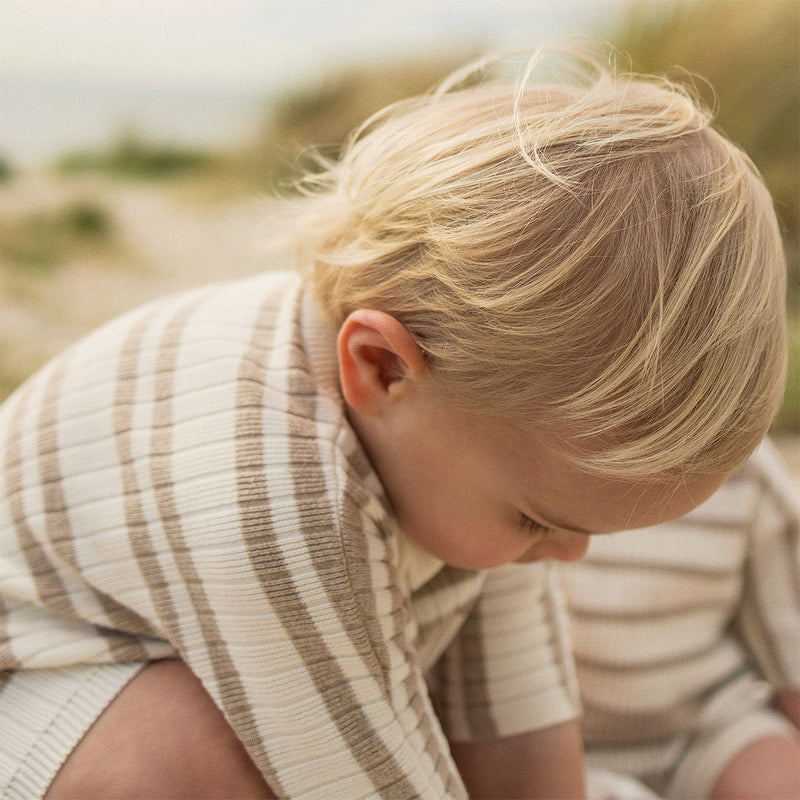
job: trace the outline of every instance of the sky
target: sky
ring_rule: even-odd
[[[57,150],[106,137],[113,126],[134,118],[164,135],[233,136],[237,125],[243,126],[255,99],[314,78],[328,68],[381,58],[431,53],[463,43],[493,49],[529,47],[559,34],[593,32],[614,16],[617,0],[0,0],[0,151],[22,160],[36,160]]]
[[[424,51],[449,40],[485,38],[492,44],[519,46],[568,28],[577,29],[614,9],[614,0],[337,0],[81,0],[1,0],[0,23],[3,68],[13,73],[40,74],[65,73],[78,77],[102,75],[129,80],[163,80],[185,84],[200,81],[223,87],[286,83],[300,73],[335,61],[408,50]]]

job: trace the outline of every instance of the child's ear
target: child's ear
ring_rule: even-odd
[[[350,314],[340,328],[337,345],[340,381],[345,399],[349,406],[364,414],[373,415],[379,413],[383,402],[397,395],[398,391],[408,379],[422,378],[427,370],[424,354],[406,327],[391,315],[376,310],[358,309]]]

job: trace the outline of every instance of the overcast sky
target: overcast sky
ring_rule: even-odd
[[[319,75],[322,70],[375,58],[418,55],[463,45],[497,49],[534,46],[555,35],[595,32],[614,16],[618,0],[0,0],[0,153],[22,162],[49,158],[67,148],[102,144],[123,122],[132,121],[155,136],[214,141],[227,140],[252,123],[245,115],[255,107],[255,99]]]
[[[248,86],[283,85],[297,76],[333,62],[408,50],[423,50],[460,40],[485,40],[491,46],[528,46],[558,32],[586,32],[596,19],[613,13],[613,0],[259,0],[0,0],[1,68],[9,75],[62,75],[136,81],[202,82],[216,86]]]

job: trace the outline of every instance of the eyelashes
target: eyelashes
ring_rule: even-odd
[[[523,528],[532,534],[536,535],[538,539],[544,538],[549,533],[551,529],[532,519],[523,513],[520,513],[520,523]]]

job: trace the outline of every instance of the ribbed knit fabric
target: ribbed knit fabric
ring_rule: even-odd
[[[741,472],[729,479],[711,499],[682,519],[641,531],[632,531],[594,538],[584,561],[562,566],[584,713],[584,728],[590,765],[635,774],[670,796],[670,775],[691,759],[695,775],[703,775],[703,786],[682,779],[674,797],[703,798],[713,783],[712,765],[720,769],[747,741],[748,731],[763,736],[771,688],[800,687],[800,507],[797,490],[768,440],[758,449]],[[777,720],[770,730],[780,733],[783,725]],[[751,714],[753,722],[741,724]]]
[[[94,721],[98,713],[142,667],[139,663],[93,665],[62,670],[48,669],[6,672],[3,687],[4,724],[0,728],[0,784],[3,800],[28,800],[42,796],[62,763]]]
[[[380,484],[347,420],[338,387],[333,338],[296,275],[272,272],[252,279],[207,287],[145,306],[104,327],[55,360],[11,397],[0,410],[0,732],[25,743],[0,752],[3,797],[39,794],[78,738],[142,663],[179,655],[203,681],[275,792],[293,798],[463,798],[465,793],[441,729],[459,738],[512,734],[564,721],[576,715],[575,687],[553,569],[545,563],[472,573],[434,564],[416,584],[398,569],[402,545]],[[435,671],[443,724],[434,713],[423,673]],[[45,749],[54,753],[42,767],[35,754]]]

